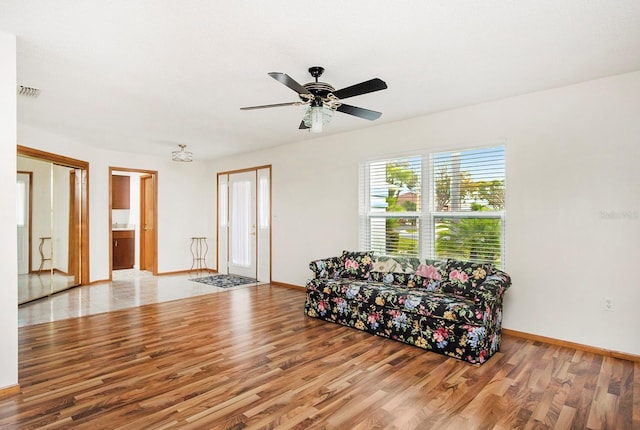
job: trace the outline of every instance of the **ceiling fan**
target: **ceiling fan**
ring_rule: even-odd
[[[246,107],[239,108],[243,110],[248,110],[287,106],[309,106],[298,129],[308,129],[312,132],[321,132],[323,125],[331,121],[334,110],[368,120],[375,120],[382,116],[381,112],[366,109],[342,103],[343,99],[381,90],[388,88],[386,83],[380,79],[376,78],[338,90],[329,84],[317,80],[324,73],[324,67],[315,66],[307,69],[315,81],[301,85],[285,73],[275,72],[267,73],[273,78],[298,93],[301,101]]]

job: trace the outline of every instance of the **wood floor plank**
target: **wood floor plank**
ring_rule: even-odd
[[[565,347],[504,335],[501,351],[480,367],[359,331],[303,316],[304,291],[268,285],[261,285],[107,313],[19,328],[19,393],[0,399],[0,428],[41,429],[294,429],[522,429],[571,428],[640,429],[640,364]]]

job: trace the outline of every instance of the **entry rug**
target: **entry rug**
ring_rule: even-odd
[[[258,281],[256,279],[235,275],[230,275],[218,274],[220,275],[206,276],[208,277],[189,279],[192,281],[203,283],[214,286],[222,288],[227,288],[239,285],[247,284],[251,283],[255,283]]]

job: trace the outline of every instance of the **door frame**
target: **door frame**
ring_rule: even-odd
[[[268,236],[268,257],[269,283],[272,279],[272,220],[272,165],[264,165],[228,171],[218,172],[216,178],[216,270],[220,271],[220,219],[219,213],[220,181],[221,177],[239,173],[254,172],[258,175],[258,171],[266,169],[268,172],[269,184],[269,193],[268,200],[269,210],[268,215],[269,219]],[[259,246],[258,239],[256,239],[256,269],[259,275],[261,260],[260,262],[261,255],[258,250]],[[226,250],[225,254],[228,259],[229,253],[229,241],[227,237],[226,244]],[[226,217],[228,218],[229,205],[226,203],[227,211]],[[256,183],[256,193],[258,193],[258,183]],[[228,274],[228,263],[224,262],[227,266],[226,269]],[[260,210],[256,204],[256,212]],[[227,200],[229,196],[229,192],[227,190]]]
[[[73,249],[77,249],[78,245],[77,241],[79,236],[77,229],[80,224],[77,207],[79,200],[78,195],[81,194],[81,185],[76,170],[69,170],[69,191],[70,195],[69,210],[68,241],[68,253],[67,272],[74,275],[74,284],[77,284],[79,280],[77,267],[78,261],[75,257]]]
[[[155,250],[152,250],[153,257],[152,273],[155,277],[158,273],[158,260],[157,256],[158,244],[158,226],[157,222],[158,216],[158,172],[153,170],[119,167],[109,166],[108,189],[108,196],[109,200],[108,213],[109,249],[109,280],[112,280],[113,272],[113,252],[111,244],[113,243],[112,220],[112,177],[115,172],[125,172],[138,173],[144,176],[151,176],[153,180],[153,193],[154,205],[153,209],[154,229],[154,236]],[[139,233],[140,239],[143,234]],[[140,260],[137,265],[140,267]]]
[[[71,168],[80,170],[80,192],[76,194],[74,203],[80,208],[80,220],[79,224],[80,236],[80,285],[86,285],[90,283],[90,253],[89,230],[89,163],[85,161],[72,158],[44,151],[18,145],[16,147],[16,155],[32,158]]]

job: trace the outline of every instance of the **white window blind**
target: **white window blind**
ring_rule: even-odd
[[[422,161],[420,157],[408,157],[396,159],[371,162],[362,167],[364,190],[361,191],[361,240],[364,249],[369,249],[389,255],[420,256],[420,226]]]
[[[498,267],[502,266],[504,229],[505,158],[504,147],[492,147],[453,152],[431,154],[430,175],[432,202],[431,201],[430,240],[433,244],[434,256],[439,259],[454,258],[464,260],[495,263]]]
[[[360,173],[360,249],[369,249],[389,255],[417,256],[438,259],[455,258],[464,260],[492,262],[498,266],[503,266],[505,165],[505,149],[501,146],[421,155],[362,163]],[[429,191],[423,194],[422,189]]]

